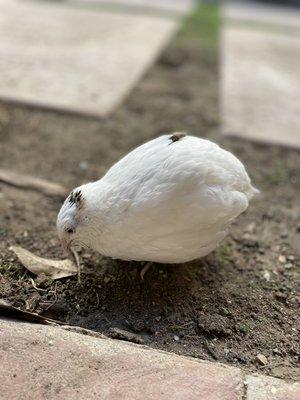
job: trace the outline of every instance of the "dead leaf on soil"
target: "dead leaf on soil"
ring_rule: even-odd
[[[38,314],[23,310],[20,309],[13,306],[9,303],[3,299],[0,299],[0,316],[17,320],[25,321],[29,322],[56,325],[63,325],[64,323],[60,321],[45,317],[42,316]]]
[[[0,181],[11,185],[20,188],[36,190],[47,195],[51,196],[55,196],[64,197],[68,194],[68,190],[62,185],[38,178],[32,176],[20,174],[9,170],[0,169]]]
[[[36,275],[44,274],[54,280],[75,275],[77,274],[77,268],[75,264],[71,260],[67,259],[63,260],[55,260],[47,259],[37,256],[25,249],[21,247],[17,246],[10,247],[18,257],[21,262],[28,270]]]

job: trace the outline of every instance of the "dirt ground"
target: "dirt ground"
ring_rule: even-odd
[[[216,27],[215,10],[207,10],[206,29],[198,31],[199,15],[194,17],[150,70],[124,103],[110,119],[102,120],[0,103],[0,137],[1,167],[62,183],[71,189],[84,182],[97,179],[117,160],[136,145],[162,134],[181,130],[212,139],[233,152],[245,163],[254,183],[261,191],[261,195],[251,203],[250,207],[233,225],[230,234],[220,247],[206,258],[182,265],[157,265],[148,272],[143,283],[139,275],[141,268],[139,263],[106,259],[97,254],[82,253],[84,263],[93,273],[84,275],[79,285],[76,277],[53,281],[36,278],[24,268],[8,248],[15,243],[39,255],[58,259],[63,257],[56,233],[55,222],[61,202],[36,192],[0,184],[0,296],[18,307],[112,336],[140,342],[153,347],[195,357],[238,365],[249,371],[257,371],[281,378],[296,379],[299,372],[297,365],[299,354],[299,291],[297,285],[300,249],[299,190],[300,163],[299,152],[291,149],[253,144],[241,140],[224,138],[219,133],[218,84],[218,49],[211,33]],[[255,358],[262,353],[268,360],[264,366]],[[120,333],[115,328],[127,331]]]

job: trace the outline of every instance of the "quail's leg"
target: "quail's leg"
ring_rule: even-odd
[[[146,262],[146,263],[142,269],[140,273],[141,280],[143,281],[144,279],[144,277],[146,273],[150,268],[153,264],[152,262]]]

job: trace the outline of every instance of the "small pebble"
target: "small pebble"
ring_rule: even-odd
[[[268,364],[268,360],[267,360],[266,356],[265,356],[262,354],[258,354],[255,359],[255,361],[256,361],[261,365],[266,365]]]
[[[271,275],[269,271],[267,271],[267,270],[263,272],[263,277],[268,283],[270,280]]]
[[[287,260],[291,261],[295,261],[295,257],[292,255],[288,256],[287,255]]]
[[[281,263],[285,263],[286,261],[286,256],[282,255],[281,254],[278,258],[278,261]]]
[[[175,335],[174,334],[173,338],[175,341],[179,341],[180,340],[179,336]]]
[[[293,268],[293,264],[292,263],[288,263],[283,266],[287,269],[289,269]]]

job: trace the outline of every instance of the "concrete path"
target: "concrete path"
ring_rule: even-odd
[[[298,400],[300,396],[300,385],[293,383],[287,383],[278,379],[261,376],[245,375],[240,369],[216,363],[203,362],[193,359],[151,349],[146,347],[107,338],[84,335],[56,327],[17,322],[0,319],[1,400],[18,400],[64,399],[72,400],[76,399],[144,400]]]
[[[64,2],[5,0],[0,0],[0,98],[54,108],[58,108],[102,116],[108,116],[120,103],[144,72],[152,63],[174,33],[179,23],[178,17],[155,14],[130,12],[122,8],[109,11],[98,2],[100,7],[90,7],[85,0]]]
[[[273,24],[280,27],[291,28],[300,28],[300,24],[299,11],[293,7],[289,7],[252,1],[242,0],[244,1],[227,1],[223,14],[225,19],[237,22],[246,22],[263,23],[268,25]]]
[[[296,147],[300,147],[300,90],[300,23],[300,9],[284,9],[283,13],[280,8],[272,7],[243,4],[230,3],[224,8],[225,24],[222,34],[222,94],[223,130],[225,134],[240,136],[259,141]],[[265,11],[260,13],[261,8]]]
[[[195,0],[68,0],[71,2],[91,4],[105,5],[109,6],[122,5],[129,7],[138,7],[139,10],[143,9],[148,10],[146,9],[152,10],[151,9],[163,12],[169,12],[171,15],[175,13],[181,14],[185,14],[189,12],[195,3]]]

